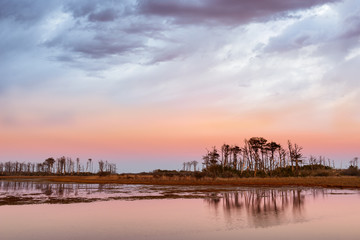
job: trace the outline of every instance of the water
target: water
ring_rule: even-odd
[[[360,233],[359,223],[360,215],[360,191],[294,187],[290,188],[259,188],[196,186],[161,186],[139,185],[62,184],[27,182],[16,182],[0,181],[0,240],[26,239],[33,240],[52,239],[56,240],[65,239],[124,239],[128,240],[135,239],[277,239],[359,239]]]

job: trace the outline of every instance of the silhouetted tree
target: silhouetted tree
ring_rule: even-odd
[[[192,164],[194,169],[194,173],[196,171],[196,167],[198,163],[197,161],[193,161],[191,162]]]
[[[44,165],[48,166],[47,167],[47,171],[48,173],[52,173],[53,166],[55,162],[55,159],[51,157],[49,158],[48,158],[44,161]]]
[[[259,150],[261,150],[262,151],[267,141],[267,140],[261,137],[251,137],[248,142],[250,146],[250,150],[252,150],[253,156],[255,161],[254,170],[254,176],[256,176],[257,170],[263,165],[261,164],[260,163],[260,157]],[[259,170],[264,170],[262,169],[261,169]]]
[[[238,154],[241,153],[241,149],[240,147],[235,145],[235,147],[234,145],[231,149],[231,151],[233,155],[232,163],[234,171],[235,170],[237,170],[238,158]]]
[[[222,157],[221,161],[223,165],[221,166],[226,167],[228,164],[228,160],[230,153],[230,145],[226,144],[224,144],[221,148]]]
[[[302,159],[302,152],[301,154],[302,148],[303,147],[300,147],[296,144],[292,145],[291,141],[289,139],[288,142],[288,146],[290,158],[293,167],[293,162],[295,162],[296,166],[296,175],[298,175],[299,171],[299,162],[302,162],[301,157]]]
[[[98,162],[99,166],[99,172],[102,173],[104,172],[104,165],[105,165],[104,161],[101,160]]]
[[[274,165],[276,164],[274,164],[275,160],[274,157],[275,151],[281,148],[280,144],[278,144],[275,142],[271,142],[267,144],[267,146],[271,154],[270,163],[270,170],[273,170],[274,169]]]

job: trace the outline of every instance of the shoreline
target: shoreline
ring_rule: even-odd
[[[209,177],[197,178],[189,176],[158,176],[150,175],[128,174],[120,174],[122,175],[98,176],[97,175],[91,176],[0,176],[0,180],[21,181],[51,182],[56,183],[73,183],[96,184],[133,184],[156,185],[178,185],[221,186],[250,186],[255,187],[266,186],[271,187],[294,186],[314,187],[335,188],[360,189],[360,177],[342,176],[312,177],[274,177],[258,178],[254,177],[248,178],[211,178]]]

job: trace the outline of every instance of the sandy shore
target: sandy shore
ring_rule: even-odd
[[[101,177],[99,176],[30,176],[2,176],[0,179],[16,181],[28,181],[51,182],[61,182],[105,184],[111,183],[122,184],[141,184],[164,185],[221,185],[244,186],[298,186],[315,187],[338,188],[360,188],[360,177],[350,177],[346,176],[330,177],[301,177],[297,178],[293,177],[275,178],[209,178],[207,177],[198,179],[194,177],[166,176],[143,175],[135,174],[123,174],[121,175],[114,175]]]

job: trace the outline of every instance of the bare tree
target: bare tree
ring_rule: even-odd
[[[99,172],[102,173],[104,172],[104,165],[105,165],[104,161],[101,160],[98,162],[99,166]]]
[[[198,163],[198,162],[194,160],[194,161],[191,162],[193,166],[194,170],[194,173],[196,171],[196,167]]]
[[[277,142],[271,142],[267,144],[267,146],[271,154],[270,161],[270,171],[274,169],[275,161],[274,155],[276,150],[280,149],[281,147],[281,145],[276,143]]]
[[[231,149],[233,155],[232,164],[234,166],[232,166],[234,170],[237,170],[238,160],[238,154],[241,153],[241,149],[240,147],[235,145],[235,147],[234,145]]]
[[[76,158],[76,165],[77,173],[79,176],[80,170],[80,159],[78,158]]]
[[[71,174],[79,174],[84,171],[84,167],[81,166],[80,160],[81,159],[77,158],[75,163],[70,157],[65,158],[64,156],[59,158],[55,159],[51,157],[47,159],[40,163],[35,163],[27,162],[29,163],[21,162],[12,162],[10,161],[3,163],[0,162],[0,175],[6,174],[7,175],[19,175],[42,174],[60,174],[64,175]],[[117,170],[116,164],[111,163],[107,161],[106,162],[102,161],[102,166],[101,170],[111,173],[111,174],[116,173],[116,168]],[[91,160],[89,161],[86,168],[92,168]]]
[[[92,164],[92,160],[93,159],[89,158],[86,165],[86,171],[92,173],[93,171],[93,170],[92,167],[93,169]]]
[[[49,174],[52,173],[53,165],[54,167],[55,159],[51,157],[49,158],[48,158],[44,161],[44,165],[47,167],[47,171]]]
[[[224,145],[221,148],[222,157],[222,161],[221,161],[223,165],[223,167],[226,167],[228,164],[228,158],[230,154],[230,145],[226,144],[222,144]]]
[[[288,146],[290,158],[293,167],[293,162],[295,162],[296,166],[296,175],[298,175],[299,171],[299,163],[303,161],[301,159],[302,157],[302,152],[301,154],[302,148],[296,144],[292,145],[291,141],[289,139],[288,141]]]

